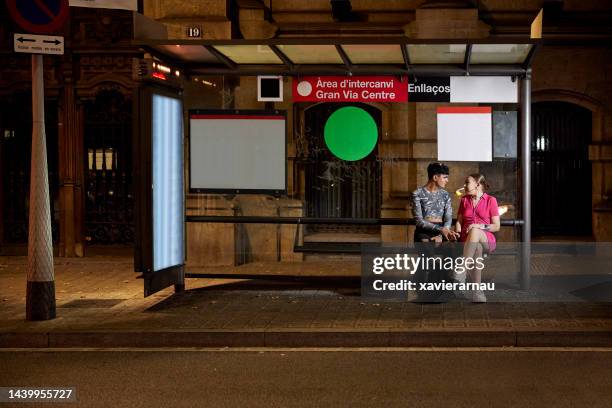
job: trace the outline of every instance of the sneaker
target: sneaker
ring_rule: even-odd
[[[472,302],[475,303],[486,303],[487,301],[486,297],[483,291],[481,290],[477,290],[473,292],[472,298]]]
[[[463,290],[453,290],[453,293],[456,299],[460,300],[464,300],[469,299],[468,292],[467,292]]]
[[[416,290],[409,290],[407,296],[407,301],[410,302],[417,302],[419,301],[419,297]]]
[[[466,272],[460,273],[453,272],[453,278],[455,282],[460,283],[465,283],[466,281],[466,277],[467,273]]]

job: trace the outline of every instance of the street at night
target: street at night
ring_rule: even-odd
[[[8,350],[0,351],[0,383],[6,386],[53,386],[76,387],[78,406],[95,407],[237,407],[311,407],[315,406],[388,407],[470,407],[481,406],[504,407],[609,407],[612,403],[612,349],[397,349],[384,351],[372,349],[237,349],[220,349]]]

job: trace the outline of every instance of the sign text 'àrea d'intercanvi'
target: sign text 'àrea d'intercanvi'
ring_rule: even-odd
[[[336,76],[311,76],[298,79],[293,81],[293,101],[316,101],[339,102],[408,102],[407,77],[376,76],[348,77]]]

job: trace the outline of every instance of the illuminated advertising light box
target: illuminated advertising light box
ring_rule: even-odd
[[[171,267],[184,264],[184,211],[183,170],[183,143],[182,104],[180,100],[166,96],[155,94],[153,98],[153,144],[153,160],[152,164],[153,180],[153,270],[157,271]]]
[[[149,84],[138,91],[139,126],[135,136],[135,166],[136,186],[135,221],[136,232],[135,247],[135,270],[143,273],[144,293],[148,296],[171,285],[184,286],[185,240],[184,187],[184,138],[182,101],[180,91],[172,88]]]

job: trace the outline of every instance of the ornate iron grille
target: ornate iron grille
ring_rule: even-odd
[[[533,104],[532,163],[532,222],[534,235],[588,235],[592,234],[591,219],[592,210],[591,197],[591,164],[588,158],[588,147],[591,140],[591,112],[579,106],[563,102],[542,102]]]
[[[85,239],[90,244],[132,244],[134,239],[132,165],[131,137],[132,133],[132,109],[131,100],[115,90],[104,90],[97,94],[95,100],[87,102],[84,107],[84,141],[86,186],[85,191]]]
[[[0,153],[1,169],[0,190],[2,194],[0,212],[2,216],[2,233],[0,237],[1,244],[26,244],[28,239],[29,198],[32,131],[31,91],[14,93],[11,97],[0,100]],[[56,100],[45,100],[45,127],[49,183],[52,233],[53,242],[57,243],[59,239],[59,188],[58,165],[58,106]]]
[[[324,103],[305,110],[305,124],[303,140],[298,140],[299,152],[299,164],[305,171],[305,194],[307,215],[311,217],[340,218],[375,218],[380,217],[382,168],[381,162],[377,160],[377,147],[372,153],[362,160],[351,162],[338,159],[329,151],[325,144],[323,131],[326,121],[333,112],[344,106],[358,106],[371,114],[380,130],[381,112],[374,107],[364,104],[342,104]],[[379,232],[380,226],[321,225],[309,227],[309,231],[359,232]]]

